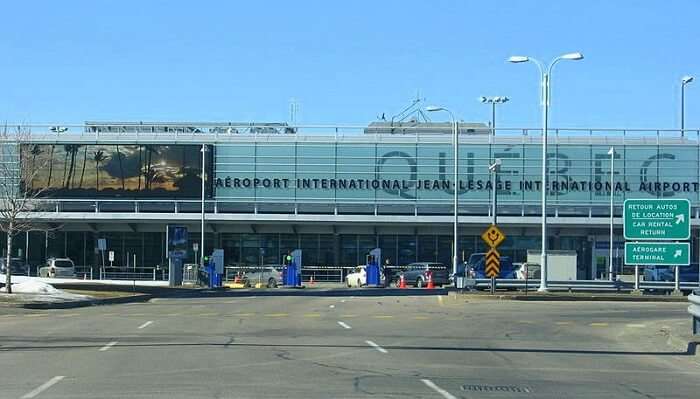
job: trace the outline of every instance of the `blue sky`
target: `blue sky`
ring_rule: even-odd
[[[447,106],[463,121],[488,121],[491,110],[476,100],[481,95],[507,95],[512,100],[499,109],[498,126],[539,127],[538,72],[533,64],[507,64],[504,59],[513,54],[531,55],[545,62],[563,52],[580,51],[586,56],[584,61],[559,63],[553,74],[552,127],[676,128],[679,124],[679,79],[685,74],[700,76],[699,26],[700,2],[694,0],[602,1],[358,1],[229,2],[199,1],[24,1],[5,2],[1,27],[0,120],[25,123],[80,122],[87,120],[198,121],[288,121],[290,98],[298,99],[300,123],[368,123],[383,113],[393,115],[420,93],[427,103]],[[693,82],[686,91],[686,127],[700,129],[700,82]]]

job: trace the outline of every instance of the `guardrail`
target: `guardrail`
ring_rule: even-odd
[[[104,267],[99,270],[100,274],[99,279],[104,280],[148,280],[152,281],[161,280],[165,281],[168,280],[168,272],[167,268],[151,267]]]
[[[550,291],[600,291],[629,292],[634,289],[634,283],[630,282],[602,280],[571,280],[567,281],[548,281],[547,286]],[[539,287],[539,279],[534,280],[514,279],[497,279],[496,284],[498,288],[530,290],[537,290]],[[644,290],[665,291],[673,291],[675,288],[674,282],[658,281],[646,281],[639,284],[640,289]],[[473,287],[479,289],[490,288],[490,279],[474,279]],[[686,291],[700,288],[698,282],[681,282],[680,289]]]
[[[687,297],[690,304],[688,308],[688,313],[692,316],[693,330],[693,334],[696,335],[700,334],[700,288]]]

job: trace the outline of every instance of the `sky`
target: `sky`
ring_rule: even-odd
[[[511,64],[505,61],[511,55],[528,55],[546,63],[564,52],[581,51],[586,59],[558,63],[553,71],[550,127],[677,129],[680,118],[680,82],[682,75],[700,76],[699,26],[700,2],[696,0],[598,1],[513,0],[495,1],[269,1],[35,1],[5,1],[0,33],[0,121],[11,123],[81,123],[85,121],[157,121],[270,122],[289,121],[292,98],[298,105],[297,121],[301,124],[367,124],[383,113],[389,118],[419,97],[424,105],[439,105],[450,109],[461,121],[486,122],[491,119],[490,107],[476,100],[481,96],[508,96],[511,101],[498,107],[497,127],[540,127],[539,74],[533,63]],[[686,86],[686,128],[700,128],[700,81]],[[433,120],[446,120],[445,115],[433,115]]]

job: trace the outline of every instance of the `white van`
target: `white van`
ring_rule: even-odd
[[[71,259],[67,258],[48,258],[45,266],[41,267],[39,270],[39,277],[64,278],[75,278],[75,267],[74,263]]]

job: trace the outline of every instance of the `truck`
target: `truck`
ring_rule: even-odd
[[[568,250],[549,250],[547,253],[547,275],[546,277],[548,281],[562,281],[577,280],[577,252]],[[527,264],[541,265],[541,250],[527,250]]]

